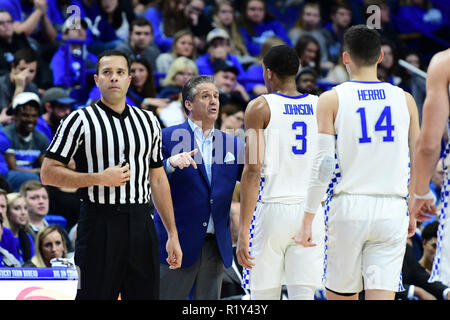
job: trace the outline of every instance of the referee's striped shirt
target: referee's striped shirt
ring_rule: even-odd
[[[107,168],[122,163],[129,163],[131,176],[126,185],[118,187],[93,186],[81,189],[81,198],[99,204],[139,204],[148,203],[150,199],[149,170],[163,165],[161,147],[161,129],[158,121],[152,113],[138,108],[127,105],[121,115],[117,113],[99,100],[96,103],[73,112],[62,121],[45,156],[67,164],[73,156],[76,164],[76,171],[91,173],[102,172]]]

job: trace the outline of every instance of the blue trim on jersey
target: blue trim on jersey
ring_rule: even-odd
[[[279,96],[288,98],[293,99],[300,99],[305,97],[309,95],[308,93],[305,93],[299,96],[290,96],[284,95],[280,93],[272,93]]]
[[[367,84],[375,84],[386,83],[383,81],[364,81],[352,80],[348,80],[348,82],[360,83]]]

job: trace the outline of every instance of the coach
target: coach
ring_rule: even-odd
[[[188,116],[188,120],[182,124],[163,129],[162,133],[163,137],[162,146],[164,164],[169,180],[174,207],[175,219],[183,255],[183,261],[181,269],[171,270],[165,262],[164,245],[167,236],[157,209],[155,213],[155,223],[159,239],[161,288],[160,299],[186,299],[194,286],[194,299],[203,300],[219,299],[224,267],[229,267],[232,262],[232,246],[230,228],[230,206],[236,182],[240,177],[243,169],[244,155],[244,141],[213,128],[217,118],[219,109],[219,93],[212,76],[197,76],[190,79],[182,89],[183,105]]]
[[[159,270],[157,238],[150,210],[150,192],[156,208],[160,210],[162,218],[170,236],[164,244],[167,249],[165,256],[173,269],[181,265],[181,252],[175,225],[168,181],[163,166],[161,150],[161,131],[156,117],[151,113],[126,104],[125,97],[131,81],[129,58],[119,51],[111,50],[99,55],[94,79],[101,92],[101,99],[90,106],[72,112],[60,125],[54,138],[47,151],[41,174],[43,183],[60,187],[81,188],[82,201],[78,225],[75,260],[81,271],[81,286],[77,294],[77,299],[116,299],[120,293],[123,299],[159,299]],[[76,164],[76,170],[72,170],[67,166],[72,157]]]

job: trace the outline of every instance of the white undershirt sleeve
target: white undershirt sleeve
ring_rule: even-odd
[[[318,133],[318,146],[316,156],[315,156],[313,165],[305,203],[305,212],[316,213],[326,192],[328,186],[330,182],[336,166],[335,153],[335,149],[336,139],[334,135]]]

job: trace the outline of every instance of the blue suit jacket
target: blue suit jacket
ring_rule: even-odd
[[[162,151],[165,165],[168,158],[173,155],[183,152],[188,152],[196,148],[200,151],[193,156],[197,165],[197,169],[190,166],[181,170],[177,168],[168,177],[171,189],[175,218],[180,244],[183,252],[182,267],[189,267],[195,262],[201,252],[207,229],[209,218],[212,212],[217,243],[225,267],[230,267],[233,255],[230,228],[230,208],[235,185],[240,179],[243,168],[245,148],[243,139],[226,134],[218,130],[214,130],[212,176],[210,185],[200,150],[196,143],[192,129],[187,121],[182,124],[162,129]],[[165,247],[167,239],[167,233],[156,209],[154,219],[159,242],[160,263],[166,263],[167,253]],[[224,162],[225,158],[233,160]]]

